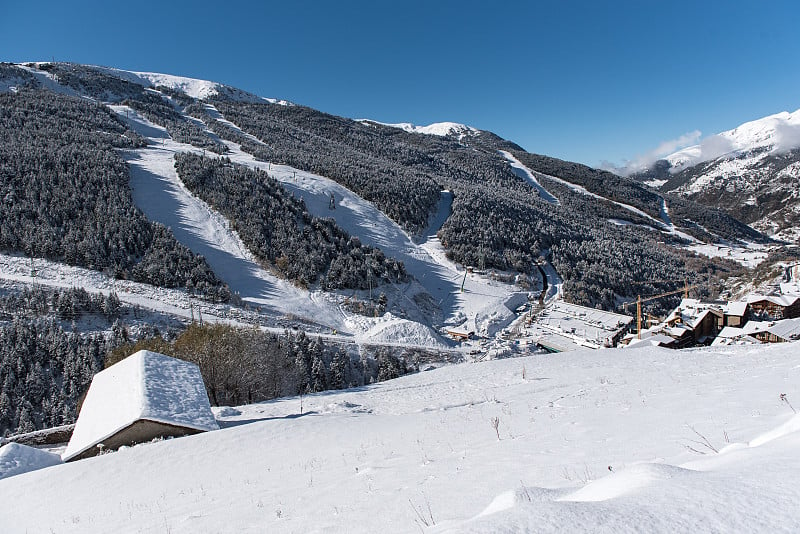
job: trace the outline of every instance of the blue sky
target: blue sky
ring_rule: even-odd
[[[189,76],[223,82],[265,96],[283,98],[337,115],[391,122],[461,122],[492,131],[532,151],[597,166],[604,160],[619,163],[649,152],[661,144],[698,131],[706,136],[768,114],[800,109],[800,1],[590,1],[508,2],[431,0],[425,1],[289,1],[97,2],[75,1],[4,2],[0,10],[0,61],[18,61],[54,59]]]

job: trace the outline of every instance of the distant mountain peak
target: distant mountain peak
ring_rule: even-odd
[[[424,126],[415,125],[411,123],[385,123],[368,119],[360,119],[358,122],[379,124],[390,127],[399,128],[411,133],[418,133],[445,137],[450,136],[456,137],[460,139],[466,136],[474,136],[479,135],[481,131],[473,127],[459,123],[451,122],[439,122]]]
[[[783,152],[800,147],[800,110],[790,113],[785,111],[744,123],[734,128],[706,138],[698,144],[687,147],[668,155],[663,158],[671,164],[671,172],[675,173],[692,166],[722,157],[731,157],[756,150],[776,152]]]

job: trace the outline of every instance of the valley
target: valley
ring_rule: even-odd
[[[707,344],[704,318],[745,322],[739,308],[794,310],[796,297],[749,297],[746,303],[711,301],[775,289],[786,276],[795,277],[791,250],[723,212],[607,172],[531,153],[488,132],[448,122],[424,127],[346,119],[206,81],[67,64],[4,66],[0,113],[9,142],[1,193],[4,211],[0,257],[0,430],[12,440],[0,454],[0,495],[5,504],[0,521],[13,529],[116,530],[130,522],[145,530],[208,532],[230,529],[332,530],[384,528],[389,517],[396,531],[494,531],[498,527],[558,530],[602,515],[616,525],[644,519],[651,525],[688,517],[678,498],[750,499],[745,512],[767,511],[762,524],[783,525],[787,487],[761,489],[777,468],[797,470],[785,456],[796,440],[796,423],[775,400],[795,399],[796,391],[784,388],[794,343],[757,347],[765,338],[795,339],[795,318],[712,331],[726,347],[674,350],[656,347]],[[179,439],[159,439],[60,466],[64,443],[39,443],[71,434],[80,396],[96,373],[143,347],[197,363],[221,430]],[[99,499],[100,513],[83,509],[84,496],[98,486],[118,504]],[[711,517],[720,525],[736,524],[738,517],[699,509],[689,513],[692,522]],[[66,158],[46,136],[59,129],[76,154]],[[153,494],[139,477],[174,480]],[[698,411],[692,392],[711,388],[714,394]],[[642,296],[647,303],[643,320],[627,306]],[[47,514],[34,513],[39,498],[49,502]],[[53,497],[69,480],[71,496]],[[399,497],[409,505],[386,507]],[[342,489],[359,499],[339,499]],[[680,307],[659,322],[681,297]]]

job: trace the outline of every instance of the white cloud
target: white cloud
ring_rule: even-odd
[[[776,137],[776,141],[774,149],[777,152],[783,152],[800,147],[800,125],[786,122],[780,122],[775,125]]]
[[[700,154],[695,163],[712,160],[729,153],[735,149],[733,142],[730,138],[718,134],[707,137],[700,142]]]
[[[702,134],[699,130],[695,130],[686,133],[674,139],[663,141],[655,148],[643,154],[637,155],[633,160],[625,161],[622,165],[618,166],[606,161],[601,163],[601,167],[607,170],[626,176],[630,174],[648,169],[654,163],[665,156],[670,154],[680,149],[697,143]]]

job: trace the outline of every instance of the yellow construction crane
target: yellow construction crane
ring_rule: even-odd
[[[668,296],[674,295],[683,292],[684,294],[684,298],[688,298],[688,290],[699,286],[696,284],[694,285],[685,285],[683,289],[676,290],[644,298],[644,299],[638,294],[636,302],[637,308],[636,316],[637,322],[637,338],[641,340],[642,322],[642,303]],[[634,303],[632,302],[624,304],[625,309],[626,308]]]

